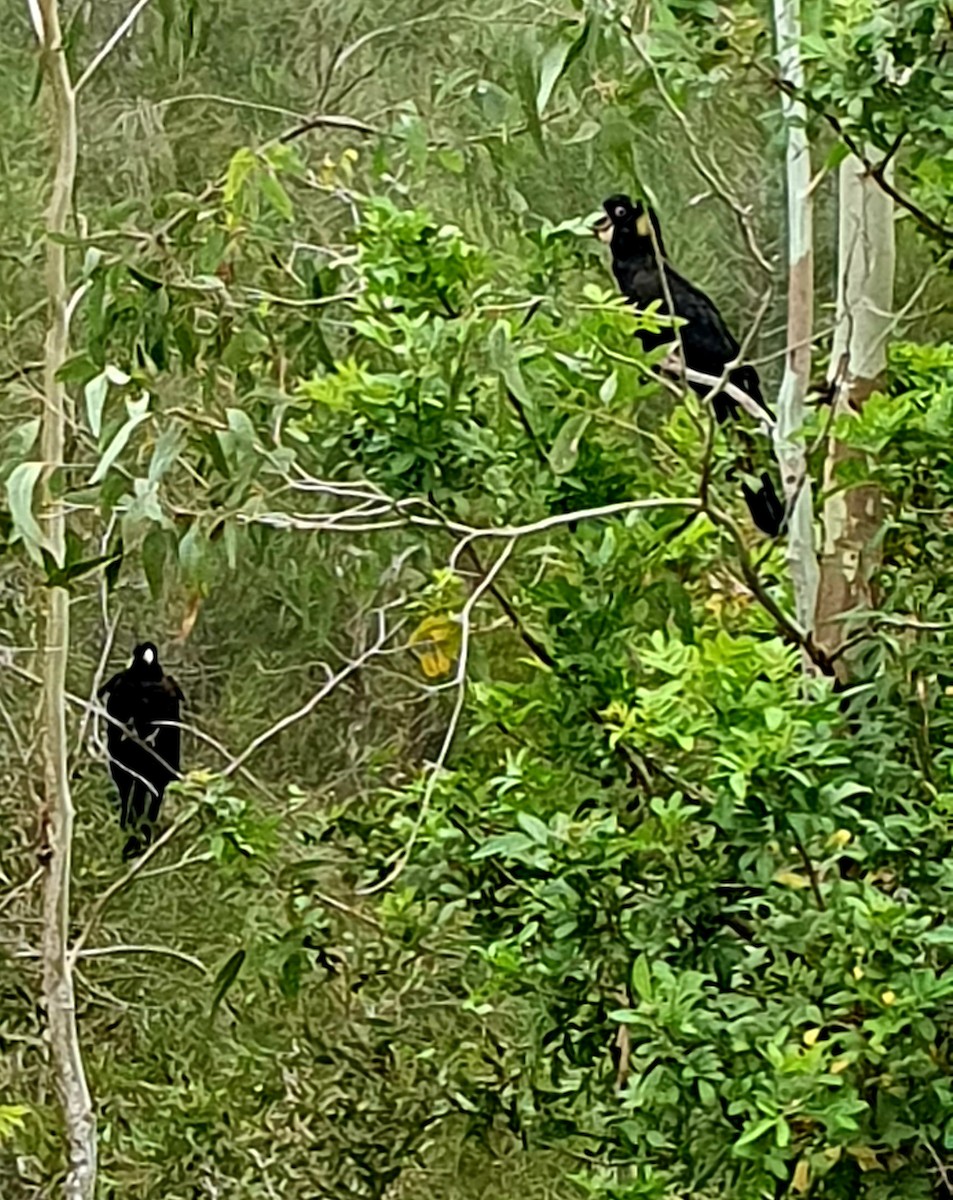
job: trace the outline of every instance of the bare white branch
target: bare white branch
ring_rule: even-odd
[[[227,777],[243,766],[247,759],[263,745],[283,731],[306,717],[343,682],[362,667],[368,661],[382,650],[394,631],[387,628],[386,612],[403,603],[405,598],[401,597],[377,611],[378,627],[377,635],[373,643],[354,659],[350,661],[301,706],[281,719],[251,741],[244,751],[226,765],[222,772],[223,776]]]
[[[90,62],[76,83],[74,91],[78,93],[92,77],[96,71],[131,27],[141,12],[151,0],[136,0],[135,5]]]
[[[472,612],[475,606],[489,588],[515,548],[516,540],[510,540],[505,545],[493,565],[468,599],[460,615],[461,633],[461,647],[454,680],[457,687],[457,693],[451,716],[439,752],[426,781],[419,812],[407,842],[400,852],[390,871],[377,883],[357,890],[357,895],[371,895],[384,889],[396,880],[409,862],[414,846],[428,814],[436,784],[442,774],[462,715],[467,693],[467,671],[471,633]]]

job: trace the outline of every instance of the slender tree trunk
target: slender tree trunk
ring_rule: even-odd
[[[819,583],[819,575],[814,543],[812,493],[803,446],[799,440],[811,370],[814,280],[810,150],[806,130],[807,113],[804,105],[782,90],[781,103],[787,130],[786,165],[788,232],[788,282],[787,349],[784,374],[779,399],[775,444],[789,516],[787,556],[793,586],[797,621],[805,635],[812,636]],[[781,77],[800,91],[804,82],[799,50],[801,33],[800,0],[774,0],[777,53]],[[806,670],[810,663],[805,655]]]
[[[883,386],[887,343],[891,325],[894,287],[895,245],[892,200],[867,173],[862,163],[851,155],[840,167],[840,190],[837,321],[831,359],[831,382],[835,385],[833,403],[837,418],[858,414],[872,393]],[[879,490],[868,483],[845,490],[840,480],[842,464],[862,456],[836,439],[830,440],[825,468],[826,501],[823,516],[824,535],[816,619],[818,643],[830,654],[851,634],[849,616],[852,612],[876,607],[873,577],[879,565],[882,506]],[[849,678],[850,662],[846,655],[838,659],[837,670],[842,680]]]
[[[61,588],[44,589],[40,628],[42,692],[43,830],[44,887],[42,952],[44,996],[54,1069],[68,1143],[68,1165],[65,1189],[66,1200],[92,1200],[96,1178],[96,1127],[77,1033],[72,965],[68,953],[72,837],[74,813],[69,783],[65,704],[65,680],[70,634],[69,592]],[[41,484],[40,511],[45,543],[59,564],[65,559],[66,516],[64,507],[51,486],[53,472],[64,461],[66,396],[58,374],[69,353],[69,302],[64,239],[70,218],[77,157],[77,130],[75,96],[66,62],[56,0],[39,0],[30,8],[41,44],[46,81],[51,95],[54,174],[46,221],[46,278],[49,312],[45,352],[41,445],[45,469]]]

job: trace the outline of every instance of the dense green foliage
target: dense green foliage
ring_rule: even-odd
[[[34,613],[43,587],[65,583],[73,597],[72,712],[79,1028],[99,1118],[101,1197],[448,1197],[742,1200],[791,1194],[893,1200],[941,1196],[953,1138],[951,933],[953,489],[953,349],[948,339],[951,101],[943,5],[881,2],[808,4],[805,49],[818,178],[818,301],[832,302],[836,124],[876,160],[896,155],[902,316],[883,393],[833,431],[856,449],[839,483],[876,482],[884,495],[883,567],[850,692],[805,677],[784,615],[792,607],[783,550],[758,539],[726,475],[733,445],[693,396],[673,398],[631,336],[638,320],[618,299],[586,220],[608,190],[647,190],[658,203],[671,255],[751,341],[770,395],[784,347],[783,162],[768,5],[479,3],[449,14],[406,0],[377,15],[347,0],[318,6],[158,2],[82,92],[83,155],[76,224],[70,454],[56,481],[72,507],[67,561],[54,562],[33,512],[43,329],[42,210],[48,163],[27,15],[9,0],[0,63],[4,85],[0,467],[0,711],[6,822],[0,830],[0,1180],[4,1197],[54,1197],[63,1184],[62,1134],[38,1009]],[[186,778],[170,790],[163,819],[175,835],[103,909],[96,899],[125,872],[95,725],[83,708],[104,668],[148,634],[189,699]],[[71,14],[68,54],[79,72],[126,10],[101,4]],[[805,432],[815,478],[821,478],[830,411],[816,408]]]

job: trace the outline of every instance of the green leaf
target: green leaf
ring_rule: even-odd
[[[541,116],[546,108],[556,83],[564,71],[567,58],[572,45],[565,41],[560,41],[547,49],[543,56],[540,66],[539,82],[536,99],[536,105],[537,113]]]
[[[177,461],[182,442],[182,436],[179,430],[172,426],[163,430],[157,439],[153,451],[148,471],[148,481],[152,484],[158,483],[171,465]]]
[[[5,1105],[0,1105],[0,1142],[9,1139],[13,1133],[24,1128],[25,1124],[23,1118],[32,1113],[28,1107],[21,1105]]]
[[[116,386],[121,387],[126,386],[131,380],[130,376],[120,369],[110,364],[106,364],[103,372],[109,381]]]
[[[603,382],[599,390],[599,399],[606,406],[610,405],[616,394],[618,386],[618,376],[617,372],[612,372]]]
[[[101,482],[128,442],[135,428],[149,417],[148,407],[150,396],[145,392],[139,401],[127,401],[128,419],[119,430],[102,456],[89,482],[91,486]]]
[[[540,819],[534,815],[526,812],[517,812],[517,822],[532,839],[540,846],[548,845],[550,838],[550,831],[547,825]]]
[[[943,925],[929,931],[923,935],[923,940],[929,944],[938,945],[953,945],[953,926],[949,925]]]
[[[275,176],[266,172],[261,175],[260,180],[261,191],[272,207],[283,219],[289,222],[293,220],[294,212],[291,200],[283,186]]]
[[[39,566],[43,565],[41,549],[44,543],[42,532],[33,512],[33,495],[36,484],[45,466],[44,462],[25,462],[16,467],[5,482],[11,515],[15,531],[22,537],[28,556]]]
[[[204,581],[205,553],[208,542],[197,521],[190,527],[181,540],[178,547],[178,556],[180,565],[187,581],[193,584],[198,584]]]
[[[537,99],[539,85],[528,49],[524,47],[518,55],[514,65],[514,76],[529,131],[541,155],[545,155],[545,147],[539,115]]]
[[[153,292],[159,291],[163,285],[161,281],[146,275],[136,268],[130,265],[127,269],[131,277],[148,291]]]
[[[741,1147],[755,1141],[761,1137],[775,1126],[777,1119],[776,1117],[768,1117],[762,1119],[747,1127],[734,1143],[734,1147],[736,1150]]]
[[[40,427],[40,418],[32,418],[16,426],[7,436],[3,445],[3,457],[0,461],[0,478],[6,478],[15,467],[19,466],[31,451],[37,439]]]
[[[509,362],[502,368],[502,373],[505,384],[514,397],[524,406],[531,406],[532,401],[524,380],[522,373],[518,364],[514,362]]]
[[[168,537],[164,531],[154,529],[148,533],[142,543],[141,554],[143,569],[151,595],[154,599],[158,599],[162,596],[164,568],[168,550]]]
[[[99,372],[95,364],[85,355],[80,354],[67,359],[58,371],[56,375],[57,380],[65,383],[74,384],[78,383],[84,384]]]
[[[65,568],[58,568],[54,566],[52,570],[47,569],[46,587],[66,587],[68,583],[89,573],[106,564],[114,562],[122,555],[108,554],[89,559],[70,563]]]
[[[257,166],[257,160],[252,150],[246,147],[242,147],[232,156],[227,169],[225,182],[222,195],[225,207],[232,208],[245,183]]]
[[[480,859],[499,856],[504,857],[520,857],[535,844],[533,840],[521,833],[512,832],[504,835],[495,836],[488,839],[474,851],[473,858]]]
[[[584,47],[590,33],[591,23],[587,20],[578,36],[572,40],[562,39],[547,49],[543,56],[540,68],[540,74],[536,100],[537,112],[542,115],[551,97],[556,84],[565,73]]]
[[[582,121],[574,134],[564,140],[563,145],[575,145],[591,141],[598,136],[601,131],[601,127],[595,120],[587,119]]]
[[[838,784],[825,787],[822,792],[825,801],[830,804],[837,805],[852,797],[872,794],[872,789],[868,786],[852,781],[843,781]]]
[[[651,1001],[653,997],[653,990],[650,966],[646,954],[642,953],[635,958],[631,970],[631,984],[634,990],[643,1001]]]
[[[825,161],[824,166],[824,171],[830,171],[835,169],[850,155],[851,151],[845,143],[838,141],[832,147]]]
[[[441,149],[436,154],[437,161],[444,169],[454,174],[458,175],[463,173],[465,169],[465,162],[463,154],[459,150],[453,149]]]
[[[239,949],[232,954],[217,974],[213,985],[214,989],[210,1012],[214,1013],[224,997],[236,980],[245,961],[246,953],[245,949]]]
[[[102,429],[102,416],[109,388],[109,379],[104,371],[89,381],[85,386],[84,393],[88,425],[93,436],[98,440]]]
[[[557,475],[565,474],[571,471],[576,464],[581,440],[591,419],[591,414],[582,413],[573,415],[566,419],[557,435],[549,455],[550,465]]]

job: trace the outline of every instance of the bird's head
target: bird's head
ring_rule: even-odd
[[[160,665],[156,645],[150,642],[145,642],[137,645],[133,652],[132,668],[136,674],[142,678],[148,679],[153,678],[158,679],[162,678],[162,670]]]
[[[653,253],[652,233],[654,229],[656,243],[661,251],[661,235],[655,214],[640,201],[634,202],[625,193],[608,197],[602,204],[606,214],[592,228],[601,240],[619,250],[624,249],[627,254],[640,251],[647,253]]]

